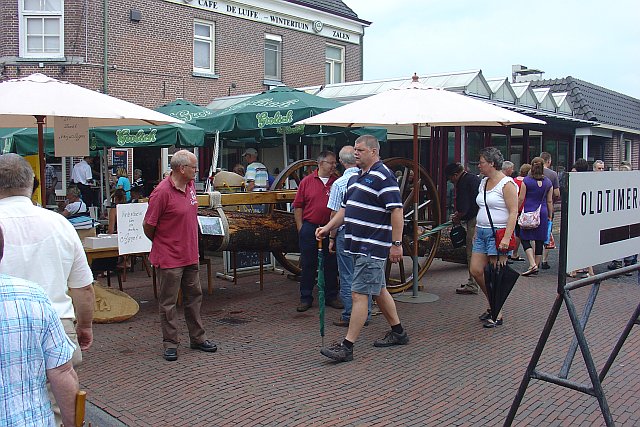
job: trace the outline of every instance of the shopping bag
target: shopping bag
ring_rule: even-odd
[[[544,242],[544,245],[548,245],[552,236],[553,221],[548,221],[547,237],[546,238]]]

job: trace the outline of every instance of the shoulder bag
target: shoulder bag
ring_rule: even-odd
[[[518,225],[523,229],[534,229],[539,227],[540,223],[540,218],[541,206],[544,201],[544,197],[547,192],[543,192],[538,208],[534,211],[530,212],[521,212],[521,213],[518,219]],[[523,184],[526,185],[524,182],[523,180]]]
[[[488,182],[488,178],[485,183],[484,190],[484,196],[485,208],[487,212],[488,218],[494,235],[495,245],[499,252],[506,252],[515,250],[516,246],[515,233],[512,233],[508,246],[506,250],[502,251],[499,246],[501,241],[504,237],[505,232],[507,228],[503,228],[496,230],[493,224],[491,215],[487,204],[486,197],[487,189],[486,191],[486,186]]]

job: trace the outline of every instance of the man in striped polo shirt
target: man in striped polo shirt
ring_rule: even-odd
[[[316,238],[320,239],[328,235],[331,230],[345,223],[345,251],[353,255],[354,267],[352,285],[352,297],[353,305],[348,332],[342,343],[321,349],[321,354],[339,362],[351,361],[353,357],[353,345],[366,321],[368,308],[368,295],[373,296],[391,328],[384,338],[374,341],[374,347],[385,347],[408,344],[409,339],[400,322],[394,300],[386,289],[385,266],[387,257],[393,263],[401,261],[403,255],[402,248],[403,215],[402,202],[396,178],[379,158],[379,141],[371,135],[365,135],[358,138],[355,143],[356,163],[361,172],[349,180],[347,191],[340,210],[326,225],[316,230]]]

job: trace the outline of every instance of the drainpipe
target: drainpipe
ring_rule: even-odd
[[[103,72],[103,93],[106,94],[108,93],[108,0],[103,0],[103,15],[104,37],[104,49]]]
[[[365,28],[363,25],[362,30],[362,34],[360,37],[360,49],[361,47],[360,54],[360,80],[363,81],[364,79],[364,62],[363,64],[364,58],[364,36]]]

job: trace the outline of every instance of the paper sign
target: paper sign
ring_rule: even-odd
[[[88,120],[88,118],[67,117],[57,116],[54,122],[54,148],[56,157],[73,157],[71,156],[83,157],[89,155]]]
[[[143,231],[143,221],[148,207],[148,203],[133,203],[129,204],[120,204],[116,205],[117,211],[118,246],[120,255],[135,253],[150,252],[151,248],[151,241],[145,235]]]
[[[198,221],[200,232],[204,235],[224,235],[224,231],[222,225],[221,218],[217,217],[212,217],[198,216]]]

